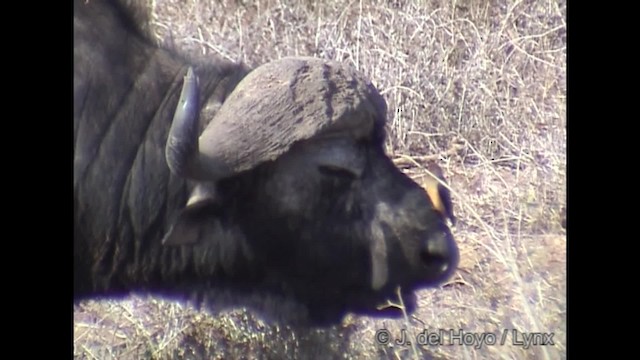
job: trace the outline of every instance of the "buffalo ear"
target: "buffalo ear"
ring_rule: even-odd
[[[186,206],[180,213],[163,238],[162,244],[167,246],[190,245],[197,243],[200,238],[203,221],[206,221],[207,211],[216,202],[215,189],[215,184],[207,183],[199,183],[194,188],[190,195],[189,199]]]
[[[178,217],[169,229],[162,240],[162,244],[168,246],[189,245],[197,243],[200,236],[200,228],[194,218],[194,210],[190,210],[188,207],[183,209]]]

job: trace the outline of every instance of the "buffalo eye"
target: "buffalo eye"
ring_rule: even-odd
[[[318,168],[319,172],[324,175],[346,181],[352,181],[356,179],[357,175],[353,172],[347,169],[340,167],[329,165],[320,165]]]

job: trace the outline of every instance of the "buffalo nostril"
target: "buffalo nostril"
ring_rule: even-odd
[[[427,240],[425,245],[420,254],[422,261],[428,272],[427,276],[431,278],[448,278],[453,272],[457,266],[458,262],[458,250],[452,238],[445,232]]]
[[[439,252],[435,252],[430,249],[426,249],[420,253],[423,262],[428,268],[433,269],[441,273],[446,272],[449,266],[450,266],[450,262],[448,256],[444,253]]]

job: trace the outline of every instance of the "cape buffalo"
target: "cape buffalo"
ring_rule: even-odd
[[[438,285],[450,277],[458,263],[458,250],[443,215],[422,188],[396,168],[384,152],[386,104],[374,86],[359,73],[339,63],[309,58],[285,58],[251,70],[242,65],[215,59],[189,59],[149,42],[122,3],[105,0],[74,0],[74,299],[120,296],[134,291],[183,298],[195,298],[200,302],[223,298],[238,306],[256,305],[248,298],[294,299],[312,324],[334,323],[348,312],[397,317],[397,309],[379,309],[379,304],[396,297],[396,289],[400,287],[409,312],[415,308],[414,289]]]

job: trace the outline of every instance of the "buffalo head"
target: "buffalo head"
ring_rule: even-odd
[[[167,142],[166,153],[168,166],[176,174],[195,181],[187,207],[164,239],[165,245],[215,241],[206,231],[195,231],[211,219],[205,213],[233,212],[257,256],[285,284],[294,284],[291,290],[296,296],[317,309],[341,301],[347,310],[373,312],[373,304],[389,298],[397,287],[407,290],[436,285],[448,279],[457,266],[458,251],[441,210],[441,200],[445,199],[450,211],[448,196],[427,193],[395,167],[383,150],[386,104],[374,86],[359,73],[339,63],[311,58],[286,58],[258,67],[240,82],[198,137],[198,83],[192,68],[188,71]]]

